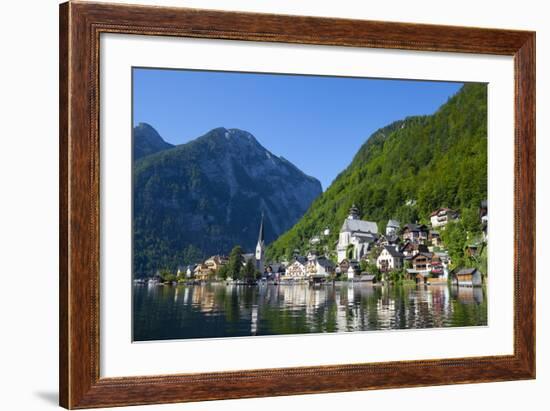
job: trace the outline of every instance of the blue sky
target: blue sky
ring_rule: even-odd
[[[306,173],[320,179],[324,191],[336,176],[348,165],[359,148],[374,131],[394,121],[412,115],[431,114],[461,88],[462,83],[334,77],[219,72],[133,68],[133,123],[146,122],[153,126],[165,140],[173,144],[182,144],[202,135],[215,127],[238,128],[252,133],[262,145],[276,155],[285,157]]]

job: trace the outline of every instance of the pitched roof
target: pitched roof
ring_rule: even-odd
[[[403,227],[402,231],[404,231],[407,229],[411,231],[427,231],[427,229],[425,225],[421,225],[412,223],[408,223]]]
[[[472,274],[478,269],[474,268],[463,268],[456,273],[457,275]]]
[[[390,219],[387,224],[387,227],[397,227],[397,229],[400,225],[400,222],[396,220]]]
[[[326,258],[322,257],[321,257],[317,259],[318,264],[325,268],[334,268],[334,265],[332,261]]]
[[[392,257],[397,258],[403,258],[404,256],[401,252],[397,251],[395,247],[391,246],[384,246],[384,248]]]
[[[346,231],[355,232],[371,233],[376,234],[378,233],[378,227],[376,222],[372,222],[363,220],[350,219],[346,219],[344,222],[340,231],[342,232]]]
[[[430,216],[434,216],[443,211],[444,212],[448,212],[455,213],[455,211],[451,209],[446,207],[442,207],[434,211],[430,214]]]
[[[277,263],[272,263],[274,264],[269,264],[269,267],[271,267],[272,272],[276,273],[284,270],[284,268],[283,264]]]
[[[431,258],[433,257],[433,253],[427,252],[420,252],[411,258],[414,260],[418,257],[422,257]]]
[[[292,263],[296,262],[296,261],[302,264],[302,265],[306,263],[307,262],[307,258],[303,256],[295,256],[292,261]]]

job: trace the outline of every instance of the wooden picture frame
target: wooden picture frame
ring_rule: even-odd
[[[60,349],[60,405],[69,409],[315,393],[528,379],[535,378],[535,32],[291,16],[198,10],[194,9],[70,2],[60,5]],[[258,41],[445,52],[476,53],[513,56],[515,76],[515,152],[514,327],[514,355],[308,367],[117,378],[100,378],[99,365],[99,255],[100,251],[99,190],[99,53],[101,33],[109,33]]]

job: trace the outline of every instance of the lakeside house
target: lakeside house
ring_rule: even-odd
[[[292,280],[304,280],[307,275],[306,269],[307,259],[302,256],[296,256],[291,263],[286,269],[284,278]]]
[[[228,263],[228,257],[220,255],[216,255],[210,257],[203,262],[194,266],[188,266],[186,273],[186,277],[190,278],[191,276],[200,281],[205,281],[209,279],[213,276],[219,271],[222,266]],[[191,273],[191,267],[193,268]]]
[[[482,285],[482,276],[480,271],[476,268],[463,268],[453,274],[452,279],[453,284],[460,286],[465,286],[474,287]]]
[[[376,262],[377,267],[380,271],[385,272],[395,270],[399,270],[403,268],[404,255],[398,250],[398,246],[384,246],[384,247],[377,259]]]
[[[300,249],[296,248],[294,257],[290,262],[274,261],[265,265],[264,219],[263,213],[260,222],[258,240],[254,253],[243,254],[243,266],[251,260],[264,279],[303,281],[321,281],[334,276],[354,281],[371,281],[375,279],[370,272],[361,272],[360,261],[375,265],[380,272],[401,271],[406,272],[409,278],[414,278],[419,282],[427,283],[447,281],[451,260],[447,251],[443,249],[444,245],[439,231],[425,225],[416,223],[407,223],[400,229],[399,221],[390,219],[386,226],[386,234],[379,235],[377,223],[359,219],[359,210],[353,205],[341,228],[336,246],[336,256],[329,252],[324,237],[330,234],[329,228],[308,239],[309,244],[315,246],[306,257],[300,255]],[[178,268],[178,277],[194,278],[199,281],[215,279],[218,272],[229,261],[228,257],[221,255],[214,255],[198,264]],[[453,275],[453,282],[459,285],[480,285],[482,280],[481,273],[474,268],[461,270]],[[438,216],[439,227],[443,227],[451,218],[457,218],[458,213],[448,208],[440,208],[430,216]],[[464,248],[464,255],[475,258],[486,243],[479,239]],[[486,201],[481,203],[480,218],[486,217]]]
[[[432,253],[421,252],[413,256],[410,261],[412,268],[407,269],[408,276],[415,279],[417,283],[427,283],[429,278],[431,274],[432,267],[431,263],[433,255]]]
[[[211,276],[212,272],[206,264],[202,263],[196,265],[193,275],[195,279],[201,281],[205,281]]]
[[[222,266],[228,263],[228,259],[226,256],[216,255],[211,257],[204,261],[204,266],[205,264],[207,268],[213,272],[217,272]]]
[[[417,254],[411,258],[412,269],[417,273],[420,272],[425,273],[429,273],[431,270],[432,266],[431,266],[433,254],[428,252],[428,253],[423,252]]]
[[[352,280],[361,273],[360,266],[357,260],[350,260],[347,272],[346,272],[348,280]]]
[[[318,256],[317,251],[310,251],[307,258],[306,271],[309,278],[325,278],[335,273],[335,266],[332,261],[331,261],[324,256]]]
[[[378,223],[359,219],[358,210],[354,204],[350,209],[348,217],[345,220],[341,228],[337,245],[337,258],[338,263],[347,258],[352,258],[358,260],[369,252],[370,244],[374,243],[378,237]]]
[[[430,218],[431,224],[433,228],[443,227],[447,225],[451,221],[458,219],[458,213],[450,208],[443,207],[436,210],[431,213]]]
[[[337,275],[346,273],[346,275],[350,265],[349,259],[346,258],[336,265],[335,272]]]

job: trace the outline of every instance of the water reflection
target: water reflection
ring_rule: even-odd
[[[486,292],[484,288],[471,288],[442,285],[399,287],[385,287],[362,283],[345,284],[310,286],[306,284],[246,286],[217,284],[182,286],[134,285],[134,339],[138,341],[149,340],[265,335],[378,330],[487,325]]]

